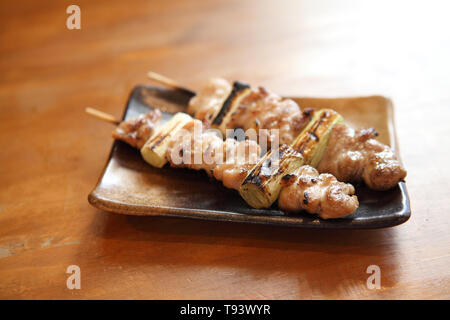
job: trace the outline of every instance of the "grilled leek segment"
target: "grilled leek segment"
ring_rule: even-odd
[[[234,81],[232,90],[227,98],[224,102],[221,109],[219,111],[212,122],[212,125],[220,130],[224,135],[227,128],[227,124],[230,120],[233,113],[239,105],[240,101],[246,97],[251,91],[250,85],[242,82]]]
[[[323,154],[327,146],[331,131],[335,124],[343,122],[343,117],[332,109],[322,109],[313,113],[312,118],[308,124],[292,143],[292,148],[298,152],[301,153],[305,160],[305,164],[316,168],[323,156]]]
[[[297,152],[287,145],[281,145],[277,150],[273,150],[267,153],[253,168],[241,184],[239,192],[242,197],[248,204],[254,208],[268,208],[275,202],[281,190],[281,181],[282,177],[295,171],[304,164],[304,160],[300,153]]]
[[[239,192],[243,199],[251,206],[255,208],[269,208],[277,198],[281,189],[281,180],[283,176],[288,176],[304,165],[309,165],[316,167],[322,158],[324,152],[328,142],[331,131],[334,125],[340,122],[343,122],[343,118],[336,112],[330,109],[321,109],[313,114],[311,120],[293,142],[291,146],[283,145],[278,149],[279,155],[279,162],[275,167],[272,163],[276,158],[274,152],[270,152],[264,156],[246,177],[241,185]]]
[[[185,113],[177,113],[163,126],[157,130],[145,144],[141,149],[141,153],[144,160],[154,167],[161,168],[164,166],[167,161],[166,156],[168,145],[172,137],[186,124],[191,121],[192,121],[192,117]]]

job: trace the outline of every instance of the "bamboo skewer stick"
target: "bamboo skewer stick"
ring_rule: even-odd
[[[173,89],[182,91],[187,93],[193,96],[197,93],[196,92],[177,83],[173,80],[157,73],[150,71],[147,74],[148,78],[158,83],[166,86]]]
[[[87,107],[85,110],[86,113],[94,117],[104,121],[109,122],[116,125],[120,124],[121,121],[117,120],[113,115],[109,114],[93,108]]]

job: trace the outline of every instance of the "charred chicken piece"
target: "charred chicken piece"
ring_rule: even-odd
[[[406,177],[406,172],[402,165],[391,148],[373,139],[378,135],[374,129],[355,130],[344,124],[337,124],[333,129],[330,136],[328,144],[323,157],[317,168],[321,172],[327,172],[333,175],[340,181],[357,182],[364,181],[369,188],[377,190],[386,190],[392,188]]]
[[[305,165],[293,174],[287,175],[282,178],[283,189],[282,189],[278,199],[278,205],[281,210],[289,212],[298,212],[305,210],[312,214],[317,214],[324,219],[344,217],[354,212],[359,206],[358,199],[354,194],[355,190],[352,185],[340,182],[330,174],[319,174],[317,170],[310,166]]]
[[[229,124],[227,126],[235,128],[252,129],[265,129],[270,130],[275,129],[279,130],[278,134],[279,144],[290,144],[295,138],[309,122],[309,118],[307,114],[302,112],[297,103],[290,99],[284,99],[277,95],[261,87],[252,90],[249,94],[241,100],[239,104],[232,114]]]
[[[112,135],[114,139],[121,140],[127,143],[132,146],[140,149],[151,136],[155,128],[155,124],[158,123],[161,118],[161,113],[158,109],[154,109],[148,113],[140,115],[135,118],[121,122],[115,129]]]
[[[239,141],[230,138],[225,141],[214,132],[210,131],[200,132],[196,137],[194,129],[196,125],[200,125],[200,120],[193,120],[185,125],[182,129],[186,131],[173,137],[169,145],[166,155],[169,163],[174,167],[184,167],[196,170],[205,170],[212,177],[223,182],[225,187],[237,190],[248,172],[258,160],[260,156],[260,148],[256,142],[251,140]]]
[[[241,128],[245,130],[252,129],[265,129],[269,130],[269,142],[275,139],[279,136],[280,144],[290,144],[306,125],[309,121],[308,112],[302,112],[298,105],[292,100],[283,98],[261,87],[252,89],[249,85],[236,81],[232,85],[225,79],[216,78],[209,81],[207,85],[201,89],[199,93],[191,99],[189,103],[188,112],[204,122],[211,123],[225,134],[225,129],[230,129]],[[279,129],[279,134],[270,133],[270,129]]]
[[[214,119],[214,118],[221,108],[224,102],[230,93],[232,89],[231,84],[227,80],[219,78],[212,78],[202,90],[198,93],[190,100],[187,111],[190,114],[194,115],[195,118],[201,120],[206,124],[211,123]]]

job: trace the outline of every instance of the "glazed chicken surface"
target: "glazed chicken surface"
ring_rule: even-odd
[[[112,135],[114,139],[122,140],[132,146],[140,149],[151,136],[155,128],[155,124],[158,123],[161,118],[161,112],[157,109],[155,109],[146,114],[139,115],[138,117],[125,121],[121,122],[114,130]]]
[[[222,106],[223,103],[232,90],[232,86],[227,80],[219,78],[213,78],[203,87],[201,91],[194,96],[190,101],[188,107],[187,112],[192,115],[197,119],[201,120],[205,123],[209,123],[213,120],[213,116],[217,113]]]
[[[252,90],[251,93],[240,102],[238,107],[232,115],[227,127],[232,128],[243,128],[244,130],[253,129],[265,129],[269,130],[274,129],[278,129],[279,144],[290,144],[294,139],[308,123],[309,119],[308,115],[302,112],[297,103],[289,99],[283,99],[279,96],[261,87]],[[269,141],[272,143],[273,139],[277,137],[275,134]]]
[[[283,98],[261,87],[251,89],[251,92],[240,102],[238,107],[232,115],[230,121],[226,125],[227,128],[241,128],[245,130],[252,129],[258,130],[261,129],[278,129],[280,133],[270,135],[269,131],[269,144],[279,136],[279,144],[289,144],[306,125],[309,120],[309,116],[301,111],[300,107],[292,100]],[[232,85],[225,79],[216,78],[210,80],[189,103],[188,109],[188,113],[192,114],[197,118],[207,123],[211,122],[214,115],[219,111],[227,97],[231,91]]]
[[[225,187],[238,190],[242,181],[246,176],[248,172],[257,162],[260,156],[260,147],[255,141],[251,140],[238,141],[234,139],[228,139],[224,140],[212,131],[201,132],[198,136],[195,136],[194,127],[200,124],[200,120],[194,120],[183,127],[186,132],[173,138],[169,145],[169,148],[166,155],[169,162],[173,167],[184,167],[196,170],[204,170],[211,176],[220,181],[222,181]]]
[[[292,212],[298,212],[305,210],[310,213],[317,214],[324,219],[344,217],[352,213],[358,208],[359,204],[357,197],[354,195],[355,191],[354,187],[350,184],[339,182],[332,174],[320,174],[317,170],[310,166],[303,166],[295,173],[284,177],[282,181],[283,187],[278,199],[278,205],[283,211]]]
[[[392,149],[374,139],[378,135],[374,129],[367,129],[355,130],[344,124],[337,124],[332,130],[328,144],[324,156],[319,164],[317,169],[321,172],[327,172],[333,174],[339,181],[357,182],[364,181],[369,188],[377,190],[386,190],[392,188],[406,177],[406,172],[401,163],[400,163]]]

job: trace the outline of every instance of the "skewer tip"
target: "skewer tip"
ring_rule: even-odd
[[[88,107],[86,107],[85,110],[86,113],[101,120],[109,122],[114,124],[117,125],[121,122],[120,121],[116,119],[113,115],[103,112],[94,108]]]
[[[155,72],[151,71],[147,72],[147,77],[152,80],[156,82],[166,86],[173,89],[182,91],[189,94],[190,95],[194,96],[196,93],[192,90],[182,86],[177,83],[173,80]]]

